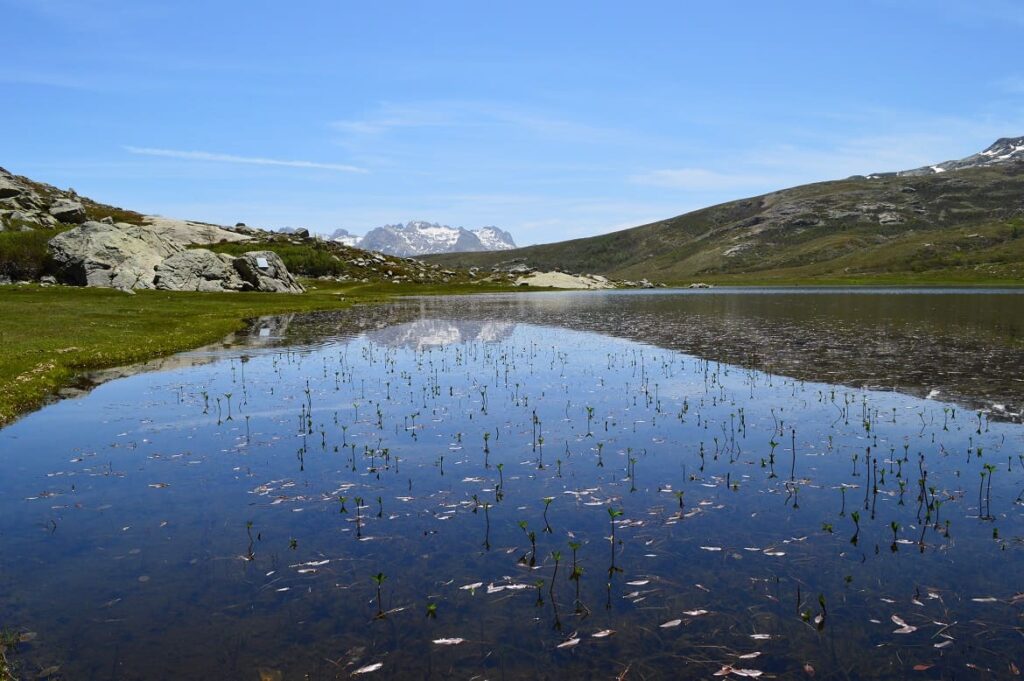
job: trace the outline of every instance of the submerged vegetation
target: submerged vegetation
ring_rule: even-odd
[[[195,355],[195,366],[144,376],[87,397],[92,413],[111,415],[71,434],[76,409],[46,410],[12,425],[2,435],[37,453],[37,467],[0,478],[0,526],[7,548],[0,567],[23,585],[24,604],[4,604],[16,624],[46,631],[51,651],[29,651],[33,665],[61,664],[85,678],[110,665],[102,640],[126,640],[118,655],[126,675],[186,650],[189,665],[244,679],[265,668],[269,678],[386,674],[459,673],[526,678],[556,667],[568,677],[611,675],[790,676],[901,678],[922,667],[948,676],[972,665],[1002,676],[1014,673],[1020,593],[1010,578],[1024,567],[1024,433],[996,414],[894,393],[800,380],[596,334],[530,325],[493,326],[475,298],[461,321],[433,308],[424,323],[422,300],[405,305],[417,321],[389,327],[367,309],[295,318],[287,335]],[[36,554],[55,574],[81,574],[62,609],[107,611],[103,630],[70,631],[42,595],[46,579],[16,557]],[[229,659],[203,647],[215,631],[237,639]],[[75,660],[52,659],[71,637],[83,651]],[[53,523],[45,533],[15,520],[27,513]],[[173,639],[174,654],[152,646]],[[75,552],[82,541],[104,550]],[[387,314],[401,320],[402,304]]]

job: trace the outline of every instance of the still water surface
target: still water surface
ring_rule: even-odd
[[[83,398],[56,403],[0,431],[0,625],[38,634],[14,653],[26,677],[59,664],[54,679],[588,678],[756,678],[1012,677],[1024,665],[1022,633],[1024,606],[1024,431],[1021,426],[1024,296],[1008,292],[748,291],[507,295],[412,300],[360,310],[261,320],[250,333],[99,386]]]

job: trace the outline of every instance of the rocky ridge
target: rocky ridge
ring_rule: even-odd
[[[362,237],[356,236],[343,229],[335,230],[330,239],[346,245],[403,257],[417,256],[438,253],[473,252],[508,250],[516,247],[513,238],[508,232],[493,226],[488,226],[472,230],[422,221],[411,221],[405,224],[386,225],[372,230]]]

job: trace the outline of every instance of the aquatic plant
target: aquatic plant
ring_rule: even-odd
[[[381,618],[386,617],[382,605],[382,585],[387,577],[383,572],[378,572],[377,574],[372,576],[372,578],[376,586],[376,594],[378,609],[376,617]]]
[[[545,497],[543,500],[544,504],[543,515],[543,519],[545,523],[545,527],[543,531],[547,533],[552,533],[553,531],[548,519],[548,510],[552,502],[554,501],[554,497]]]

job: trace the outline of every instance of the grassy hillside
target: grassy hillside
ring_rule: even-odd
[[[927,176],[862,178],[812,184],[718,205],[654,223],[601,236],[499,252],[446,254],[426,257],[426,261],[447,266],[486,267],[517,261],[542,269],[560,269],[634,279],[645,277],[666,282],[755,280],[923,280],[973,282],[1015,281],[1024,278],[1024,163],[1011,163],[999,166],[967,169]]]

